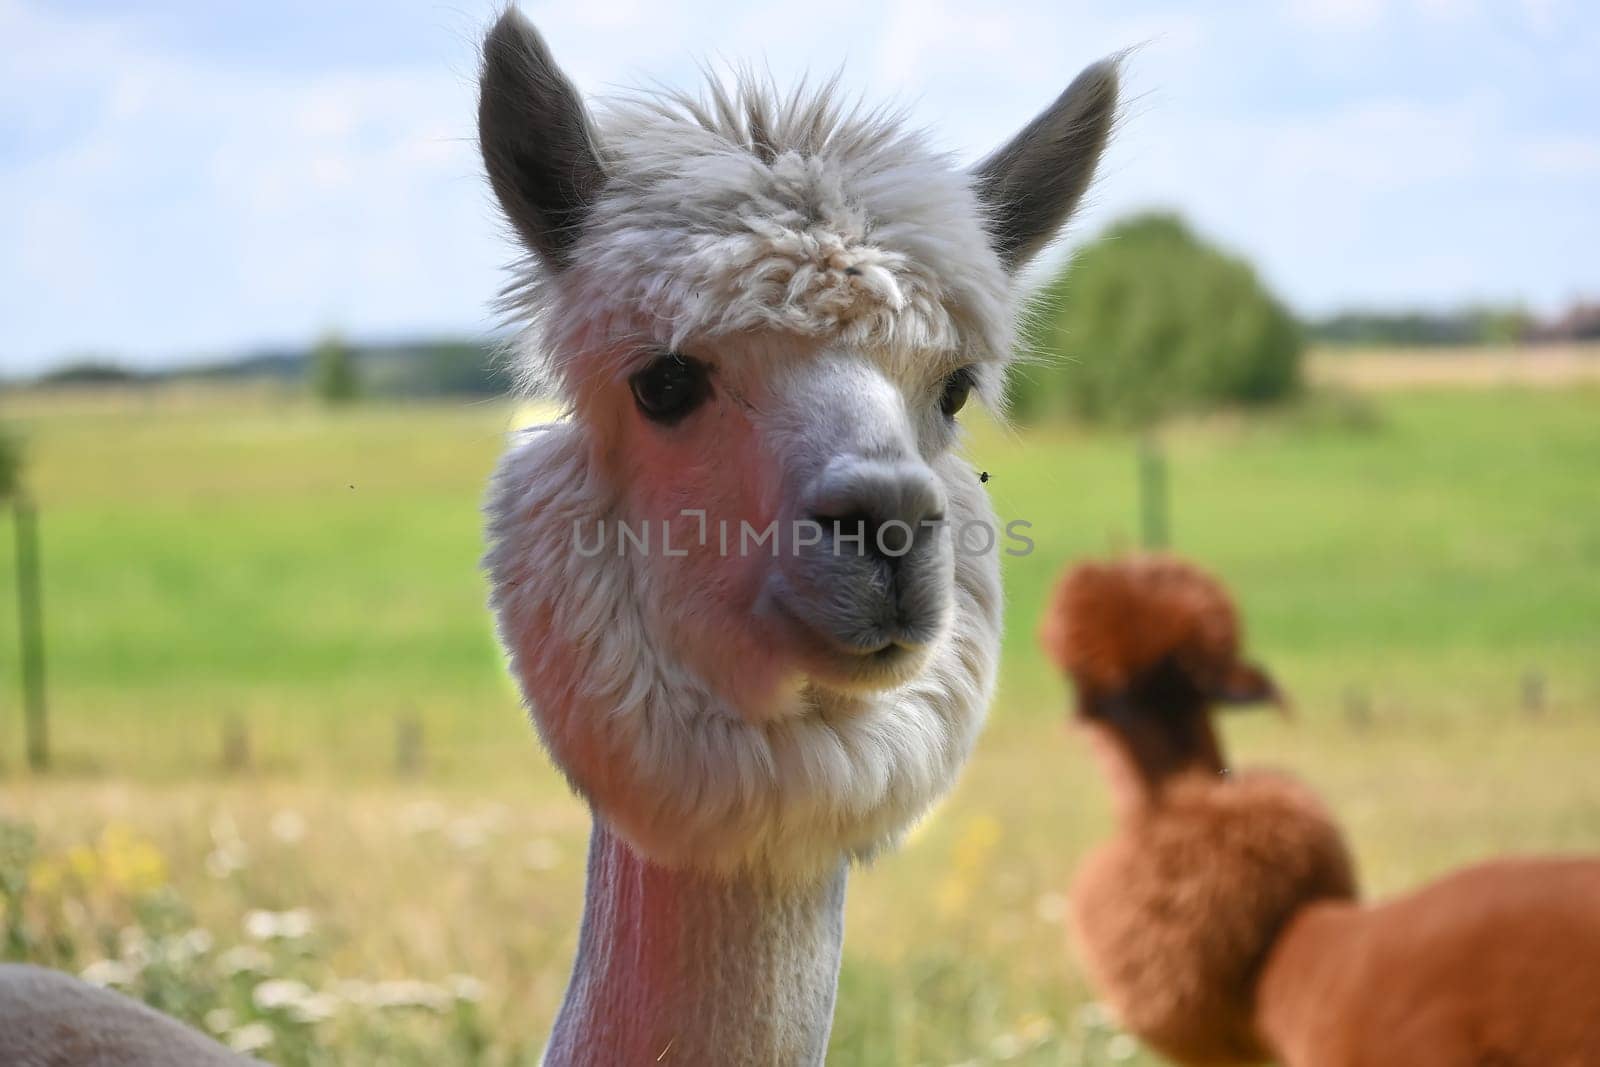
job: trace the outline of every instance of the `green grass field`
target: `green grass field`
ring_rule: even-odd
[[[141,927],[140,895],[158,885],[222,948],[240,941],[247,909],[308,907],[318,919],[313,941],[272,965],[321,989],[345,979],[474,977],[484,988],[470,1019],[434,1008],[374,1035],[349,1016],[311,1023],[277,1018],[269,1055],[285,1062],[530,1063],[559,998],[574,939],[587,817],[539,755],[498,660],[477,569],[480,491],[513,413],[504,405],[359,409],[334,415],[271,397],[168,396],[91,400],[0,397],[0,417],[25,435],[42,522],[55,772],[33,777],[22,769],[12,574],[0,566],[0,816],[35,829],[31,902],[10,905],[8,952],[79,967],[118,950],[118,930]],[[1600,849],[1600,458],[1600,389],[1425,391],[1317,401],[1281,415],[1187,423],[1169,430],[1174,547],[1220,572],[1238,594],[1256,651],[1296,699],[1296,723],[1241,715],[1228,728],[1239,761],[1286,764],[1322,789],[1347,826],[1371,891],[1396,891],[1455,864],[1503,850]],[[1005,562],[1010,603],[1003,681],[990,728],[957,794],[899,853],[856,877],[832,1063],[1150,1063],[1098,1020],[1066,945],[1059,910],[1076,859],[1107,829],[1101,792],[1063,719],[1064,693],[1034,647],[1034,619],[1050,583],[1065,563],[1136,539],[1134,444],[1128,437],[1057,427],[1016,434],[979,422],[968,445],[1004,519],[1031,522],[1034,554]],[[424,773],[402,782],[393,773],[396,722],[422,723]],[[197,1021],[226,992],[136,987]],[[220,768],[226,723],[247,724],[253,765],[240,773]],[[129,853],[160,860],[145,886]],[[1537,711],[1522,707],[1529,675],[1544,694]],[[248,860],[234,870],[215,858],[236,846]]]

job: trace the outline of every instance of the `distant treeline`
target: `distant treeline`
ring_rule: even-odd
[[[140,385],[189,381],[279,383],[287,387],[323,388],[315,379],[325,370],[328,348],[337,345],[352,377],[353,391],[363,397],[418,398],[452,395],[497,396],[511,390],[514,378],[502,352],[495,343],[456,339],[436,339],[384,344],[368,344],[325,339],[307,348],[268,350],[207,364],[152,371],[130,369],[110,359],[95,357],[78,358],[34,379],[34,384],[50,386]]]
[[[1600,303],[1578,302],[1560,314],[1543,320],[1518,307],[1470,306],[1451,311],[1349,311],[1305,323],[1308,338],[1315,342],[1332,345],[1413,347],[1417,346],[1504,345],[1527,343],[1579,342],[1600,339]]]
[[[1294,392],[1300,339],[1325,346],[1431,347],[1600,341],[1600,301],[1577,301],[1563,312],[1543,319],[1515,306],[1468,305],[1456,310],[1353,310],[1297,322],[1262,286],[1247,262],[1202,240],[1176,216],[1156,214],[1124,219],[1078,253],[1035,297],[1028,347],[1052,359],[1021,371],[1011,394],[1019,414],[1053,406],[1052,393],[1081,415],[1120,413],[1116,417],[1142,418],[1159,409],[1217,402],[1254,404]],[[206,364],[151,371],[136,370],[101,355],[80,356],[23,384],[54,386],[140,385],[190,381],[274,383],[306,390],[332,404],[374,398],[504,395],[514,388],[514,375],[499,344],[491,339],[436,338],[387,343],[361,343],[329,335],[306,347],[263,350]]]

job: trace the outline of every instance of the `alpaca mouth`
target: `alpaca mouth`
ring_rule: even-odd
[[[888,628],[874,625],[862,628],[868,632],[856,640],[847,639],[809,621],[781,597],[774,597],[769,601],[773,611],[783,622],[800,650],[806,666],[822,681],[854,688],[887,688],[905,681],[921,664],[928,649],[928,642],[913,639],[914,627]]]
[[[849,689],[875,690],[890,688],[907,680],[920,666],[924,658],[923,650],[892,642],[873,650],[846,652],[832,649],[820,652],[813,650],[806,657],[807,666],[817,682]]]

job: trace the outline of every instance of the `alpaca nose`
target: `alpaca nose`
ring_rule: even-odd
[[[831,463],[815,489],[808,516],[822,528],[825,543],[838,555],[850,554],[884,559],[893,570],[897,563],[934,539],[944,516],[946,498],[942,487],[927,465],[915,462],[857,459]]]

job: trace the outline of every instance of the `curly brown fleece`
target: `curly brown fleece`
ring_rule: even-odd
[[[1131,813],[1114,838],[1091,853],[1082,866],[1072,889],[1073,932],[1091,980],[1126,1028],[1169,1056],[1191,1064],[1256,1062],[1270,1057],[1255,1033],[1253,993],[1257,972],[1286,922],[1310,900],[1354,898],[1355,888],[1351,862],[1338,831],[1316,797],[1296,781],[1261,771],[1222,780],[1197,772],[1171,779],[1158,802]]]

